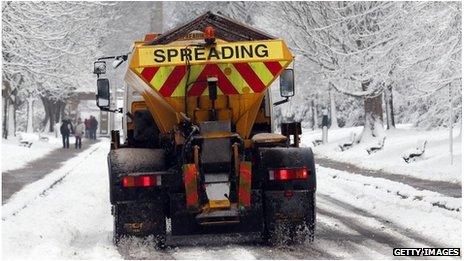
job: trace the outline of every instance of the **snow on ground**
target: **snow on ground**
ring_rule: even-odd
[[[2,206],[2,247],[9,250],[2,253],[5,258],[75,258],[79,259],[120,257],[112,247],[111,241],[112,233],[112,220],[108,195],[108,189],[106,156],[109,147],[106,141],[95,144],[85,152],[66,162],[63,167],[53,172],[43,179],[29,185],[12,197],[7,204]],[[61,180],[53,186],[55,180]],[[44,194],[40,192],[49,188]]]
[[[312,141],[317,139],[321,139],[321,130],[307,130],[303,131],[302,140],[302,145],[312,147],[316,154],[332,159],[350,163],[360,167],[376,170],[381,170],[395,174],[399,174],[411,176],[422,179],[446,181],[454,183],[461,183],[461,175],[462,165],[461,138],[458,137],[458,129],[454,130],[454,139],[453,143],[454,149],[454,164],[450,166],[449,153],[449,142],[448,144],[449,131],[446,129],[426,131],[413,129],[406,125],[398,125],[397,129],[385,131],[386,138],[383,150],[377,152],[370,155],[365,150],[379,142],[375,140],[354,145],[351,149],[342,152],[338,146],[349,141],[351,133],[355,132],[358,136],[362,131],[362,127],[343,128],[334,130],[329,130],[328,135],[328,144],[314,147]],[[415,162],[408,164],[402,159],[402,155],[410,151],[415,149],[419,140],[427,140],[426,150],[424,155]]]
[[[434,192],[422,190],[417,190],[410,186],[380,178],[369,177],[317,166],[318,178],[318,188],[320,193],[342,202],[363,210],[370,215],[375,215],[381,217],[386,220],[390,220],[402,227],[406,231],[414,231],[424,237],[429,238],[441,244],[442,246],[457,247],[461,245],[461,199],[444,196]],[[451,211],[437,206],[437,203],[450,209],[455,209]],[[403,247],[413,247],[410,241],[410,245],[406,245]]]
[[[20,133],[15,137],[11,136],[7,139],[2,139],[1,150],[1,166],[2,172],[19,168],[24,167],[27,163],[39,158],[56,149],[61,147],[62,145],[61,137],[57,138],[53,136],[46,136],[48,139],[48,141],[43,141],[39,139],[39,135],[35,134],[25,133]],[[20,140],[31,142],[33,143],[30,147],[20,146]]]
[[[2,243],[4,259],[32,258],[63,259],[118,259],[125,258],[172,259],[260,259],[363,258],[392,258],[392,247],[419,247],[423,246],[456,247],[461,245],[461,211],[452,211],[433,205],[437,200],[449,208],[461,208],[461,204],[458,200],[427,191],[419,191],[409,186],[379,178],[373,178],[325,168],[318,166],[317,219],[316,242],[302,246],[275,248],[252,244],[220,243],[223,241],[214,239],[215,245],[211,246],[205,245],[175,246],[165,251],[156,251],[150,243],[136,239],[119,249],[112,245],[112,219],[109,202],[106,158],[108,151],[108,140],[103,140],[64,164],[61,168],[51,173],[43,179],[29,185],[13,196],[9,202],[2,206]]]

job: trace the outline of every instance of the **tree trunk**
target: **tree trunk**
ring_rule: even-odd
[[[358,139],[358,143],[359,142],[364,139],[368,139],[374,137],[381,137],[384,131],[383,128],[383,118],[382,101],[382,97],[381,93],[376,96],[368,96],[364,97],[364,103],[365,117],[364,126],[362,134]],[[366,92],[371,81],[362,83],[362,90]]]
[[[330,128],[333,129],[337,129],[339,128],[338,124],[336,106],[333,87],[329,89],[330,105],[330,120],[331,124]]]
[[[317,110],[317,105],[315,101],[313,99],[312,103],[313,119],[313,125],[314,127],[312,128],[316,129],[318,128],[318,124],[317,117],[318,119]]]
[[[393,95],[392,88],[390,85],[389,92],[389,104],[391,121],[391,126],[392,128],[396,128],[395,121],[394,112],[393,99]]]
[[[8,137],[8,109],[9,99],[5,97],[3,99],[3,134],[3,138],[7,139]]]
[[[50,100],[46,97],[41,97],[44,106],[45,114],[44,120],[42,121],[42,125],[48,127],[48,131],[50,133],[54,132],[54,128],[56,123],[60,122],[60,121],[64,115],[65,102],[64,101],[60,101]],[[47,129],[47,128],[44,128],[44,130]]]
[[[27,125],[26,132],[29,133],[33,133],[33,105],[34,101],[32,98],[28,98],[27,101]]]
[[[312,101],[308,104],[310,104],[309,106],[308,113],[307,115],[309,116],[309,120],[312,130],[314,130],[314,126],[313,111],[313,101]]]
[[[15,125],[15,110],[14,105],[10,102],[8,106],[8,131],[9,135],[11,135],[15,136],[15,130],[16,132]]]
[[[387,129],[390,129],[395,128],[394,118],[393,103],[392,87],[390,84],[384,92],[385,98],[385,103],[386,119]]]

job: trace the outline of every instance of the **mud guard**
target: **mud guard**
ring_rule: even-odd
[[[264,198],[263,206],[264,210],[264,225],[263,238],[268,244],[299,243],[305,240],[312,241],[314,237],[316,214],[315,208],[316,176],[316,172],[313,154],[311,148],[260,148],[259,153],[260,164],[259,165],[259,171],[263,182]],[[309,177],[305,180],[297,180],[277,181],[269,179],[269,169],[286,168],[300,168],[305,166],[309,171]]]
[[[296,190],[307,190],[315,192],[316,190],[316,172],[314,158],[311,148],[297,148],[291,147],[287,148],[281,147],[275,147],[271,148],[259,148],[259,165],[257,171],[263,183],[264,190],[266,191],[291,189]],[[306,167],[309,171],[309,178],[306,180],[294,180],[285,182],[279,181],[270,181],[268,171],[274,168],[297,168],[299,167]]]
[[[153,236],[158,246],[163,247],[165,243],[166,227],[166,223],[164,211],[162,205],[152,202],[138,202],[134,201],[132,202],[121,202],[114,205],[112,210],[114,217],[113,241],[116,244],[123,238],[127,236],[133,236],[140,237]],[[154,201],[161,200],[162,199],[158,199]]]

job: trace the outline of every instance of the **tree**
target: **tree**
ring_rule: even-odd
[[[430,93],[434,93],[451,81],[460,80],[460,52],[461,48],[460,37],[460,12],[461,8],[459,3],[422,2],[289,2],[279,3],[272,3],[272,12],[267,11],[269,23],[279,21],[282,28],[276,29],[283,38],[288,39],[292,50],[306,61],[320,67],[313,74],[321,83],[319,88],[327,90],[325,86],[332,87],[340,93],[363,100],[364,108],[364,128],[362,138],[382,135],[383,128],[382,93],[387,91],[389,120],[393,120],[393,106],[392,95],[394,88],[400,88],[396,91],[417,96],[420,84],[437,87],[437,82],[440,87],[431,89]],[[446,97],[441,94],[432,98],[437,101]],[[415,86],[413,91],[410,86]]]

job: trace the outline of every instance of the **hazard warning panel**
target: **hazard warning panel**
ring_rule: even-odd
[[[281,40],[268,40],[266,41],[232,42],[219,42],[215,45],[210,47],[200,46],[141,46],[137,48],[131,66],[136,73],[164,97],[175,97],[184,96],[187,85],[187,96],[195,96],[208,95],[208,90],[206,82],[208,76],[214,76],[218,78],[219,95],[224,94],[228,95],[250,93],[262,93],[289,64],[293,58],[285,43]]]

